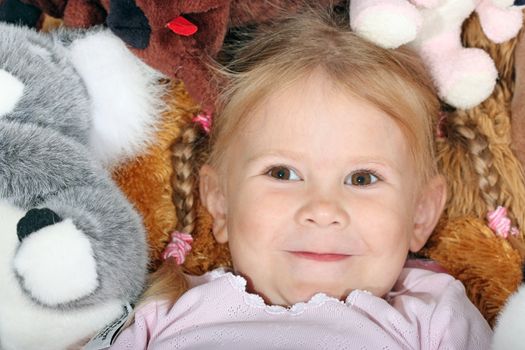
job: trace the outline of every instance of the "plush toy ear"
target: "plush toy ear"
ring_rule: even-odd
[[[147,65],[130,51],[123,42],[110,31],[94,29],[85,36],[77,39],[69,46],[71,60],[77,71],[82,78],[91,98],[92,108],[92,129],[90,135],[90,145],[96,158],[109,168],[117,165],[136,156],[144,153],[155,137],[155,132],[165,106],[163,99],[167,85],[158,83],[164,76]]]
[[[110,11],[106,20],[108,27],[122,40],[129,45],[137,49],[144,49],[148,47],[151,34],[151,28],[144,13],[136,4],[134,0],[110,0]]]
[[[42,11],[36,7],[29,4],[25,4],[18,0],[6,0],[2,1],[0,0],[0,21],[8,23],[19,24],[33,28],[36,27],[41,16]]]

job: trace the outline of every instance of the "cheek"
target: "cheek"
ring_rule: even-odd
[[[229,207],[228,214],[228,229],[230,240],[246,240],[247,246],[256,242],[260,245],[266,241],[273,241],[281,230],[282,226],[289,216],[286,212],[287,205],[285,201],[274,196],[260,188],[248,188],[242,191],[239,191],[237,196]]]
[[[413,225],[412,217],[413,213],[413,209],[396,196],[382,196],[381,199],[375,198],[359,201],[359,205],[356,205],[352,212],[351,216],[354,224],[358,226],[360,232],[363,232],[362,237],[365,242],[375,251],[396,250],[401,250],[408,249],[408,243]]]
[[[273,255],[282,245],[282,240],[286,237],[282,233],[284,216],[279,211],[278,205],[268,197],[259,195],[255,192],[251,192],[251,195],[239,196],[235,204],[230,207],[227,226],[229,242],[228,242],[232,259],[233,267],[235,271],[251,278],[257,278],[260,268],[268,268],[268,263],[274,260],[266,257]]]
[[[237,192],[235,203],[237,216],[252,216],[259,217],[258,221],[263,222],[267,219],[275,219],[286,215],[294,209],[294,203],[298,201],[297,197],[292,189],[286,189],[274,188],[275,186],[269,185],[266,180],[256,179],[250,181]]]

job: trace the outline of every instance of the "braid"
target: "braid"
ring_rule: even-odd
[[[191,234],[194,228],[196,219],[195,198],[195,185],[198,177],[197,170],[203,157],[200,145],[204,143],[202,140],[206,140],[193,122],[189,122],[181,133],[181,135],[175,142],[172,147],[172,158],[174,173],[171,180],[173,191],[173,201],[175,205],[178,219],[177,230]],[[189,289],[189,284],[185,277],[183,269],[173,258],[164,261],[160,267],[148,277],[148,287],[141,297],[139,302],[141,306],[153,300],[166,300],[173,304],[183,293]],[[131,324],[132,316],[126,325]]]
[[[177,230],[191,234],[194,229],[196,217],[196,212],[195,207],[196,203],[195,196],[196,183],[198,178],[199,157],[201,145],[204,138],[198,128],[199,126],[190,122],[172,147],[172,157],[174,172],[172,179],[173,195],[173,201],[176,208],[176,212],[178,220],[177,226]]]
[[[458,112],[450,114],[450,118],[453,128],[452,132],[458,134],[457,138],[467,145],[465,145],[472,158],[474,169],[478,176],[478,182],[481,194],[487,206],[488,210],[493,210],[497,207],[499,199],[499,188],[497,187],[499,178],[498,174],[493,165],[494,161],[493,155],[489,148],[489,144],[487,136],[481,133],[476,126],[474,122],[468,120],[468,115],[464,112]]]

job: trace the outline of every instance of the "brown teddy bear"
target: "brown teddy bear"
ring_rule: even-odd
[[[171,1],[153,0],[12,0],[0,0],[0,20],[12,22],[21,22],[31,25],[38,25],[40,12],[62,20],[67,27],[86,27],[104,23],[127,44],[132,51],[149,65],[170,77],[184,81],[187,91],[205,109],[212,109],[217,83],[210,69],[211,58],[216,57],[230,28],[252,25],[262,23],[282,13],[294,13],[308,4],[325,7],[343,2],[339,0],[273,0],[269,1],[249,0],[201,0],[197,1],[175,0]]]

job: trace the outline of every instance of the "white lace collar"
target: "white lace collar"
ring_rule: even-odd
[[[242,294],[245,303],[251,307],[262,309],[266,312],[272,314],[279,314],[288,313],[292,315],[297,315],[303,313],[306,309],[318,307],[326,303],[337,303],[349,306],[353,305],[358,295],[363,293],[366,294],[371,295],[370,291],[358,290],[353,290],[347,297],[344,302],[333,297],[329,296],[324,293],[318,293],[314,295],[306,302],[300,302],[288,307],[277,305],[267,305],[264,301],[262,297],[257,294],[248,292],[246,289],[247,283],[246,279],[223,268],[219,268],[207,273],[209,274],[210,281],[220,278],[227,278],[233,288],[237,291]]]

